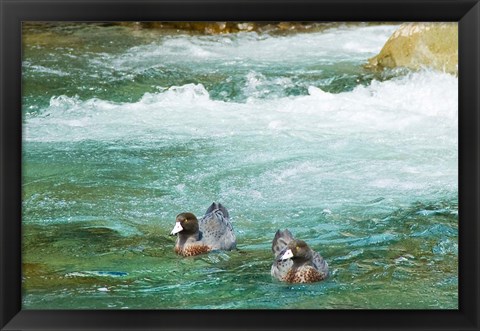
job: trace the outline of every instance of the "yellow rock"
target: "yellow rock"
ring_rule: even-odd
[[[384,68],[406,67],[412,69],[431,68],[449,73],[458,74],[458,24],[455,22],[447,23],[407,23],[400,26],[387,41],[378,55],[370,59],[367,67],[383,69]]]

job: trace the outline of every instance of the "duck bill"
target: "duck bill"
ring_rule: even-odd
[[[293,257],[293,253],[291,249],[288,249],[281,257],[280,255],[279,261],[282,261],[287,260]]]
[[[170,234],[170,235],[174,235],[182,231],[183,229],[183,228],[180,224],[180,222],[176,222],[176,223],[173,229]]]

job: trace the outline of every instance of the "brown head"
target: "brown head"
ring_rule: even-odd
[[[291,259],[295,262],[301,262],[310,260],[312,257],[312,252],[309,246],[302,240],[291,240],[287,246],[287,250],[279,257],[279,260],[284,260]]]
[[[182,213],[178,215],[177,215],[174,229],[171,231],[170,235],[174,235],[181,232],[185,234],[193,234],[198,232],[199,230],[199,226],[198,221],[196,217],[193,213]]]

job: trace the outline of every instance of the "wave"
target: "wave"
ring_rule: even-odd
[[[317,64],[337,62],[343,60],[363,60],[378,53],[385,42],[398,25],[382,25],[378,26],[352,27],[339,27],[320,32],[274,37],[254,32],[244,32],[232,35],[200,36],[180,35],[168,36],[147,45],[136,46],[119,55],[110,56],[107,54],[99,59],[92,59],[92,65],[127,71],[144,70],[149,67],[156,67],[160,64],[165,65],[173,64],[190,66],[194,63],[201,62],[203,66],[212,61],[216,67],[227,67],[235,63],[245,63],[245,65],[253,63],[289,63],[295,65],[302,63],[313,63]]]
[[[425,137],[451,144],[456,142],[458,115],[458,79],[452,75],[430,71],[423,71],[384,81],[374,81],[368,86],[359,85],[350,92],[328,93],[315,86],[308,87],[308,95],[270,99],[261,99],[261,90],[270,86],[251,73],[246,74],[251,84],[245,87],[256,91],[245,103],[227,102],[212,99],[203,84],[189,84],[173,87],[154,93],[146,93],[139,101],[131,103],[119,103],[94,98],[82,101],[79,97],[56,96],[51,98],[49,106],[39,114],[27,114],[25,118],[25,141],[30,142],[100,140],[135,140],[154,141],[166,138],[210,138],[226,136],[265,135],[285,135],[309,141],[353,134],[362,136],[370,134],[372,139],[385,139],[394,134],[411,138]]]

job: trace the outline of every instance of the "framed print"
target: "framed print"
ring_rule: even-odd
[[[382,2],[342,1],[334,3],[322,1],[174,1],[46,1],[24,2],[2,0],[1,206],[1,330],[79,329],[279,329],[478,329],[479,115],[479,5],[477,1]]]

